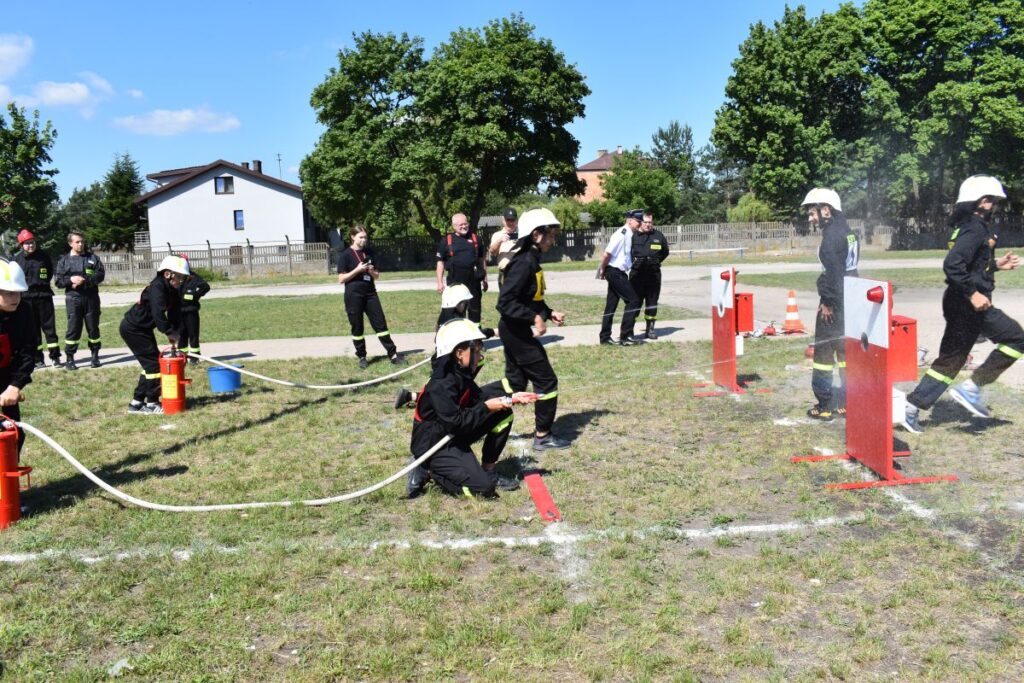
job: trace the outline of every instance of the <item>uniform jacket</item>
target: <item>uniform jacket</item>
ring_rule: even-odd
[[[10,384],[22,390],[30,382],[34,364],[34,348],[29,338],[29,331],[32,326],[31,314],[26,303],[22,302],[13,313],[0,312],[0,386],[0,391],[5,390]]]
[[[540,264],[541,253],[534,245],[513,257],[506,267],[502,280],[496,308],[505,320],[528,325],[533,323],[536,315],[540,314],[543,320],[549,320],[552,311],[544,301],[545,285],[544,274]]]
[[[436,258],[438,262],[443,262],[448,273],[448,281],[468,284],[474,279],[478,279],[476,267],[479,261],[486,253],[485,246],[474,231],[470,231],[465,238],[453,232],[442,238],[437,247]]]
[[[166,334],[177,332],[180,326],[180,301],[178,292],[166,280],[160,272],[154,278],[141,293],[139,301],[126,312],[124,319],[130,324],[139,329],[148,330],[158,329],[161,333]]]
[[[859,259],[859,241],[856,234],[851,231],[844,216],[837,211],[823,228],[822,241],[818,250],[818,257],[822,267],[822,272],[817,281],[817,290],[822,303],[833,309],[842,308],[844,292],[844,276],[856,276]]]
[[[28,291],[22,294],[24,298],[33,298],[52,297],[54,293],[50,284],[54,277],[54,271],[52,261],[47,253],[37,250],[30,255],[21,250],[12,259],[21,266],[25,274]]]
[[[85,294],[96,291],[99,284],[103,282],[105,275],[105,270],[101,260],[90,251],[86,251],[80,256],[69,253],[61,256],[57,265],[54,283],[57,287],[63,288],[66,293]],[[85,282],[76,289],[72,289],[70,278],[75,275],[85,277]]]
[[[192,312],[200,310],[201,306],[199,299],[210,291],[210,285],[199,275],[193,272],[188,276],[179,289],[181,302],[181,312]]]
[[[434,360],[431,377],[417,398],[411,442],[411,452],[416,457],[422,455],[446,435],[452,435],[454,446],[467,450],[480,435],[480,430],[491,415],[481,397],[481,392],[469,371],[460,367],[450,356]]]
[[[661,264],[669,255],[669,248],[666,238],[659,230],[654,229],[648,234],[638,230],[633,236],[632,245],[633,269],[635,270],[653,267],[659,269]]]
[[[943,268],[948,286],[968,300],[975,291],[989,296],[995,289],[995,246],[998,236],[992,233],[985,220],[976,215],[972,215],[954,228],[949,241],[949,251],[944,260]]]

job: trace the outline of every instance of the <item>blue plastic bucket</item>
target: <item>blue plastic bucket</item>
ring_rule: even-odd
[[[241,386],[241,374],[235,370],[219,366],[206,368],[212,393],[220,393],[235,392],[239,390]],[[240,368],[244,366],[235,364],[233,367]]]

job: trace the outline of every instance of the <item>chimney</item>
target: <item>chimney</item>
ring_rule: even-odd
[[[622,154],[623,150],[623,148],[620,144],[617,148],[615,153],[618,154]]]
[[[602,157],[608,153],[608,149],[599,149],[598,148],[597,153],[598,158]]]
[[[262,174],[262,160],[253,160],[252,162],[253,170],[257,173]]]
[[[249,163],[250,162],[244,161],[240,164],[243,168],[248,169],[249,169]]]

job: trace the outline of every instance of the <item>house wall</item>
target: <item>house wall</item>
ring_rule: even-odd
[[[604,199],[604,192],[599,179],[604,175],[605,171],[577,171],[577,177],[587,183],[585,192],[577,197],[580,201],[585,203],[591,201]]]
[[[304,238],[303,206],[301,194],[255,178],[235,174],[223,168],[210,171],[178,187],[166,191],[148,202],[148,224],[151,244],[201,244],[208,240],[212,243],[246,242],[284,241],[286,234],[292,242],[302,242]],[[215,194],[214,177],[232,176],[234,180],[234,194]],[[243,210],[245,227],[241,230],[234,230],[234,210]]]

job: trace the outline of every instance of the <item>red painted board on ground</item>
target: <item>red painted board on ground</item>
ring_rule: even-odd
[[[539,473],[532,473],[524,476],[524,480],[527,485],[528,489],[542,520],[546,522],[561,521],[561,515]]]

